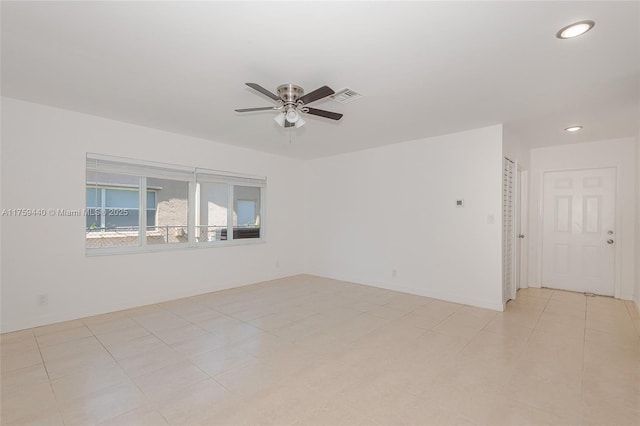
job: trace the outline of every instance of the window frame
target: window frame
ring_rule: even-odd
[[[93,166],[98,173],[103,164],[107,168],[105,173],[118,173],[137,177],[139,181],[139,210],[146,214],[138,214],[138,244],[132,246],[93,248],[86,247],[86,219],[84,220],[85,232],[85,254],[89,256],[151,252],[191,248],[207,248],[266,243],[266,177],[226,172],[209,169],[191,167],[111,156],[101,154],[87,153],[85,173],[85,188],[89,188],[89,181],[86,176]],[[147,191],[155,191],[156,211],[158,207],[157,188],[147,186],[147,177],[188,182],[187,205],[187,241],[181,243],[147,244]],[[197,189],[199,182],[226,184],[228,189],[227,220],[227,240],[196,242],[196,211],[200,209],[200,199]],[[259,219],[259,238],[233,238],[234,190],[235,185],[254,187],[259,189],[259,206],[256,210],[256,215]],[[102,205],[105,201],[106,191],[102,188]],[[87,199],[85,194],[85,212],[90,209],[87,205]],[[179,177],[172,178],[172,173]],[[105,184],[105,188],[112,185]]]

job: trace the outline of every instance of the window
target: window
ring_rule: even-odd
[[[196,218],[197,240],[199,244],[221,241],[261,238],[261,202],[265,184],[264,180],[227,176],[207,173],[200,171],[196,177],[196,193],[197,205]]]
[[[149,250],[168,246],[177,247],[226,245],[236,240],[262,238],[262,213],[265,179],[186,167],[136,161],[93,154],[87,154],[86,190],[86,247],[88,253]]]
[[[196,196],[199,200],[198,207],[196,214],[196,233],[197,241],[201,243],[219,241],[223,240],[223,230],[225,234],[224,239],[226,241],[226,233],[228,221],[228,208],[229,188],[229,184],[206,182],[197,182]]]

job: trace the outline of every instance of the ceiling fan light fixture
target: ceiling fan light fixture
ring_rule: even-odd
[[[274,118],[275,122],[282,127],[284,127],[285,123],[285,114],[283,113],[279,113]]]
[[[286,115],[286,119],[289,123],[293,123],[295,124],[300,118],[299,114],[296,110],[295,108],[291,108],[287,110]]]
[[[302,126],[307,122],[300,117],[299,118],[295,123],[295,127],[298,128],[302,127]]]
[[[568,39],[577,37],[584,34],[593,28],[595,22],[591,20],[583,20],[566,26],[561,29],[556,33],[556,37],[560,39]]]

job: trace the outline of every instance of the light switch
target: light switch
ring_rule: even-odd
[[[492,214],[488,214],[487,217],[487,224],[495,224],[495,216]]]

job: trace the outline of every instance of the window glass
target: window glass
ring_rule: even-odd
[[[148,191],[147,194],[147,219],[146,242],[149,245],[183,243],[188,242],[188,182],[167,179],[147,178],[147,186],[155,188],[151,195]],[[155,207],[151,202],[155,201]]]
[[[139,199],[139,177],[109,173],[100,173],[95,170],[88,170],[87,175],[86,200],[87,211],[86,216],[86,233],[85,244],[86,248],[105,248],[135,246],[139,244],[139,221],[138,217]]]
[[[202,182],[197,184],[197,191],[199,200],[199,204],[196,217],[196,237],[198,242],[209,242],[227,240],[228,207],[229,189],[229,184]]]
[[[234,205],[233,224],[234,226],[233,237],[235,239],[260,238],[260,208],[261,188],[257,187],[235,185],[233,189],[234,197]]]

